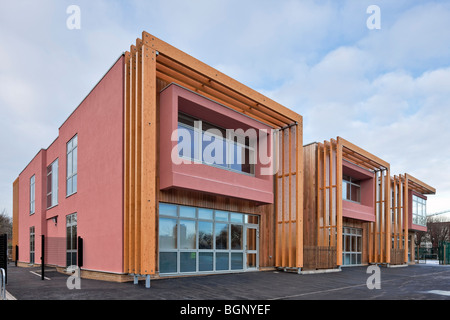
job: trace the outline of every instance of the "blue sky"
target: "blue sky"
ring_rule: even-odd
[[[450,16],[450,1],[286,1],[216,1],[212,0],[120,1],[107,0],[81,1],[46,1],[0,0],[0,149],[0,211],[4,208],[12,214],[12,182],[40,149],[48,147],[58,134],[58,128],[89,92],[113,63],[145,30],[303,115],[304,119],[304,142],[321,141],[341,136],[389,162],[393,174],[409,173],[437,188],[437,195],[428,197],[428,213],[450,209]],[[68,6],[73,4],[80,6],[81,30],[69,30],[66,25]],[[370,4],[380,7],[381,30],[369,30],[365,22],[371,16],[365,11]]]

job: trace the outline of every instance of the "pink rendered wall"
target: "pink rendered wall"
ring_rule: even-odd
[[[42,195],[41,191],[46,182],[46,172],[44,173],[43,168],[45,168],[46,158],[46,150],[41,149],[29,164],[22,172],[19,176],[19,223],[19,234],[18,238],[19,244],[19,261],[26,262],[30,262],[30,227],[35,227],[35,263],[40,263],[41,249],[41,240],[40,235],[46,230],[42,223],[44,220],[42,212],[45,205],[45,199]],[[35,174],[35,213],[30,215],[30,179]]]
[[[42,150],[26,167],[19,177],[19,261],[29,262],[29,226],[35,225],[36,232],[36,263],[40,263],[40,235],[44,234],[48,237],[66,238],[66,216],[77,212],[77,235],[83,238],[84,245],[83,268],[93,270],[116,272],[123,272],[123,132],[123,83],[124,61],[122,55],[113,66],[59,129],[59,136],[46,150]],[[77,193],[66,197],[66,144],[76,133],[78,138],[77,181]],[[58,206],[46,209],[46,168],[57,158],[59,159],[58,174]],[[29,178],[36,173],[36,214],[29,216]],[[57,217],[57,224],[53,223],[52,217]]]
[[[346,217],[366,221],[375,221],[374,205],[375,203],[375,183],[374,174],[347,161],[343,161],[343,174],[348,175],[356,179],[360,179],[361,191],[361,203],[356,203],[344,200],[343,201],[343,216]]]

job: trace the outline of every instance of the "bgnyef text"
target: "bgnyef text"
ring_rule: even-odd
[[[180,314],[185,315],[204,315],[208,317],[208,318],[212,316],[214,312],[222,313],[226,315],[241,315],[267,315],[270,311],[270,305],[264,305],[260,304],[252,305],[242,305],[238,304],[234,305],[224,305],[223,310],[218,308],[213,307],[199,306],[195,306],[188,304],[187,306],[181,307]]]

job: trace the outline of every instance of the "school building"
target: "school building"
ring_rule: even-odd
[[[137,277],[157,277],[266,270],[276,268],[299,272],[373,263],[402,264],[413,261],[413,233],[425,229],[426,195],[435,194],[435,189],[408,174],[391,175],[389,163],[341,138],[303,146],[302,116],[144,31],[141,36],[116,62],[61,126],[58,137],[45,149],[41,149],[13,182],[13,245],[19,247],[15,258],[21,266],[40,264],[43,256],[46,264],[63,268],[80,264],[83,277],[127,282]],[[42,234],[46,245],[42,253]]]

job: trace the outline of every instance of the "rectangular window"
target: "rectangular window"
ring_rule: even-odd
[[[413,224],[414,224],[422,226],[426,226],[426,200],[422,198],[415,195],[413,195],[413,209],[412,207]]]
[[[66,195],[68,196],[77,192],[77,134],[67,143],[67,172],[66,191]]]
[[[255,171],[256,158],[255,151],[256,138],[251,138],[248,136],[242,136],[235,133],[227,137],[227,130],[206,122],[197,119],[183,113],[179,113],[178,118],[178,147],[179,157],[190,160],[240,173],[254,175]]]
[[[344,175],[343,177],[342,184],[342,192],[343,192],[342,196],[344,200],[360,203],[361,203],[361,187],[359,181],[349,176]]]
[[[50,208],[58,204],[58,159],[56,159],[51,165],[47,167],[47,208]]]
[[[75,213],[66,216],[66,266],[77,265],[77,214]]]
[[[33,175],[30,180],[30,215],[35,213],[35,175]]]
[[[343,265],[360,265],[362,262],[362,229],[354,228],[344,227],[342,236],[343,256]]]
[[[30,227],[30,264],[34,264],[35,260],[35,227],[33,226],[34,227]]]

